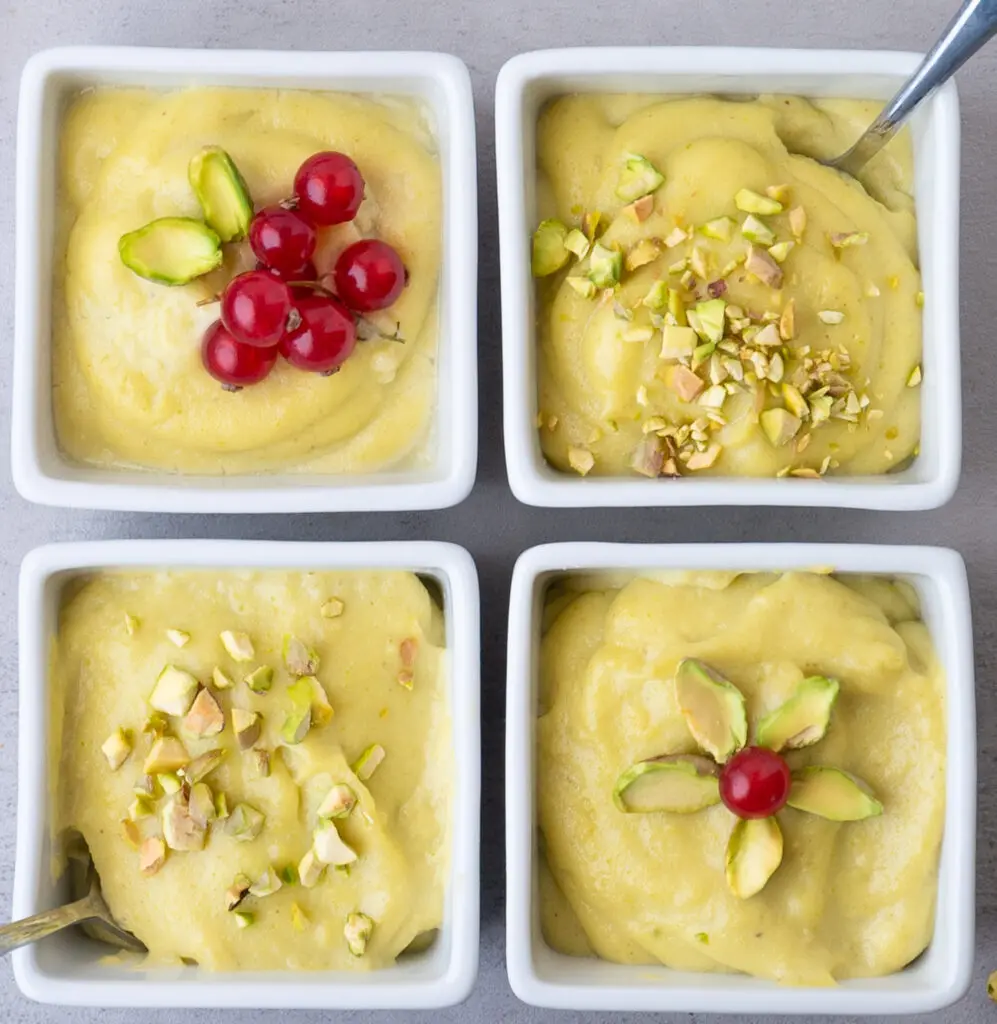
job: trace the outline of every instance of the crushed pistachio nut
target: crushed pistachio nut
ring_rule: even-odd
[[[657,478],[661,473],[665,459],[665,445],[661,438],[654,434],[649,434],[639,443],[632,456],[630,465],[636,472],[649,478]]]
[[[864,246],[869,241],[869,232],[853,232],[836,233],[832,233],[829,237],[830,244],[836,249],[841,249],[853,247]]]
[[[244,681],[248,688],[254,692],[259,694],[268,692],[272,685],[274,673],[272,667],[263,665],[258,667],[244,677]]]
[[[264,898],[274,894],[282,888],[282,882],[276,871],[272,867],[268,867],[250,886],[248,890],[249,895],[259,898]]]
[[[248,634],[226,630],[220,633],[220,639],[223,646],[231,658],[238,662],[250,662],[254,656],[254,646]]]
[[[197,851],[203,848],[206,835],[206,825],[197,820],[191,811],[189,800],[183,789],[170,797],[162,811],[162,826],[165,842],[170,849],[178,851]]]
[[[201,781],[217,768],[226,757],[226,753],[224,749],[217,748],[206,751],[195,758],[180,770],[185,780],[192,785]]]
[[[845,317],[843,312],[832,310],[820,310],[817,314],[818,318],[825,324],[830,325],[838,325],[844,321]]]
[[[582,230],[591,243],[599,230],[602,214],[598,211],[591,211],[584,214],[582,218]]]
[[[281,731],[281,737],[288,745],[295,745],[300,743],[304,740],[311,728],[311,707],[310,700],[306,701],[300,699],[299,693],[293,696],[294,703],[290,712],[286,715]]]
[[[238,928],[243,929],[250,927],[255,921],[255,914],[246,911],[236,910],[232,915]]]
[[[227,796],[224,792],[220,792],[215,795],[215,816],[217,820],[226,820],[230,815],[228,804]]]
[[[768,247],[768,251],[771,257],[778,263],[783,263],[786,259],[791,251],[795,246],[796,242],[787,240]]]
[[[572,229],[567,235],[564,240],[563,245],[580,260],[587,255],[590,248],[590,242],[583,232],[578,229]]]
[[[791,299],[787,304],[780,317],[778,324],[779,335],[783,341],[791,341],[795,336],[795,300]]]
[[[351,954],[358,957],[364,956],[374,930],[374,922],[369,916],[363,913],[355,912],[347,916],[344,928],[344,936]]]
[[[200,686],[192,674],[168,664],[160,673],[149,699],[150,705],[156,710],[168,715],[180,717],[188,713]]]
[[[133,821],[150,816],[154,813],[154,804],[151,798],[142,796],[136,796],[128,808],[128,818]]]
[[[623,264],[623,255],[620,251],[608,248],[596,242],[591,250],[588,279],[598,288],[611,288],[619,283]]]
[[[531,268],[534,277],[546,277],[560,270],[570,258],[571,254],[565,246],[567,227],[557,219],[548,219],[541,222],[533,234],[532,243]]]
[[[805,210],[802,206],[798,206],[791,209],[788,216],[790,229],[797,241],[801,240],[807,225],[807,215]]]
[[[224,714],[220,706],[207,688],[201,688],[182,723],[184,731],[199,737],[215,736],[224,729],[225,719]]]
[[[166,846],[162,838],[155,836],[151,836],[143,840],[139,848],[139,868],[141,873],[147,877],[156,874],[164,864],[167,855]]]
[[[316,651],[302,642],[298,637],[286,633],[283,639],[283,658],[287,669],[290,674],[297,677],[313,675],[317,671],[320,664],[320,658]]]
[[[597,292],[596,286],[592,281],[587,278],[570,276],[565,279],[567,284],[577,293],[582,297],[588,299],[594,298]]]
[[[593,453],[586,449],[577,447],[572,447],[568,449],[568,462],[571,468],[582,476],[586,476],[591,471],[595,464],[595,459]]]
[[[680,227],[676,226],[665,238],[663,241],[666,248],[673,248],[681,244],[687,240],[689,236],[687,232]]]
[[[341,818],[348,817],[358,802],[357,795],[350,786],[344,783],[338,783],[332,787],[319,806],[317,813],[320,818]]]
[[[683,402],[692,402],[705,387],[704,381],[688,367],[680,364],[668,368],[665,378],[666,386],[676,393]]]
[[[251,749],[260,737],[262,726],[262,717],[259,713],[242,708],[234,707],[231,711],[231,718],[234,733],[240,749],[245,750]]]
[[[190,641],[191,637],[190,633],[186,631],[177,629],[166,629],[166,635],[170,642],[179,648],[183,647]]]
[[[155,740],[146,757],[143,766],[143,773],[156,775],[173,772],[187,764],[190,758],[182,742],[177,738],[164,736]]]
[[[128,733],[123,729],[119,727],[102,744],[101,749],[112,771],[117,771],[129,757],[132,750],[132,742]]]
[[[238,841],[248,842],[256,838],[263,829],[265,822],[265,816],[257,809],[246,803],[238,803],[232,809],[226,823],[226,831]]]
[[[244,874],[240,873],[235,878],[232,884],[225,892],[225,906],[227,911],[231,912],[236,910],[243,901],[249,892],[252,883],[249,877]]]
[[[305,912],[297,902],[291,903],[291,919],[292,925],[296,931],[303,932],[307,927],[309,920]]]
[[[741,225],[741,234],[751,242],[764,246],[774,245],[776,239],[773,231],[762,221],[753,215],[749,215]]]
[[[137,617],[129,613],[125,613],[124,618],[124,622],[126,633],[130,636],[134,636],[140,628],[141,620]]]
[[[320,610],[322,617],[329,619],[337,618],[343,615],[345,608],[344,602],[339,597],[332,597],[323,604]]]
[[[654,200],[652,195],[648,194],[638,199],[624,208],[623,212],[637,223],[641,223],[649,217],[653,210],[654,204]]]
[[[358,858],[358,854],[346,843],[342,839],[335,824],[329,820],[316,828],[313,834],[313,844],[312,848],[316,857],[322,864],[339,866],[355,862]]]
[[[374,773],[383,761],[386,755],[384,749],[378,744],[373,744],[364,750],[352,767],[353,771],[360,780],[366,782]]]
[[[619,198],[628,203],[654,192],[664,181],[664,176],[643,156],[631,153],[627,156],[616,187],[616,193]]]
[[[643,239],[627,252],[624,261],[625,269],[632,271],[655,261],[661,254],[660,244],[654,239]]]
[[[261,748],[254,748],[251,757],[252,762],[256,775],[261,778],[268,778],[271,774],[271,755],[268,750]]]
[[[326,866],[320,862],[315,854],[314,850],[309,850],[302,858],[298,865],[297,871],[301,886],[312,888],[318,883]]]
[[[700,227],[699,231],[705,236],[725,243],[730,241],[735,225],[733,219],[727,216],[724,216],[707,222]]]
[[[749,189],[743,188],[738,191],[734,198],[735,206],[741,211],[749,214],[770,215],[781,213],[783,209],[782,203],[775,199],[761,195]]]
[[[215,667],[212,672],[212,681],[215,687],[220,690],[231,689],[234,685],[234,680],[219,667]]]
[[[760,420],[762,429],[771,444],[775,447],[781,447],[789,443],[798,433],[803,421],[785,408],[772,408],[761,413]]]
[[[172,795],[180,791],[183,783],[176,772],[163,772],[156,774],[155,778],[158,785],[166,795]]]
[[[922,369],[919,363],[911,372],[907,378],[906,385],[909,388],[914,388],[921,384],[922,380]]]
[[[777,348],[781,346],[783,340],[778,328],[775,323],[768,323],[751,336],[751,343],[755,346],[765,348]]]
[[[686,462],[686,468],[692,471],[707,469],[713,466],[719,457],[722,451],[722,447],[718,444],[712,444],[704,451],[696,451]]]
[[[789,184],[779,184],[766,187],[765,191],[767,196],[785,206],[790,198],[791,190]]]
[[[781,288],[783,281],[783,272],[780,266],[769,254],[766,250],[752,244],[748,250],[745,266],[746,270],[754,275],[763,283],[775,289]]]

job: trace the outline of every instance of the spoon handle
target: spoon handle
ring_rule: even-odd
[[[26,944],[34,942],[74,924],[99,916],[99,909],[90,895],[78,901],[46,911],[25,919],[0,926],[0,955],[5,955],[12,950]]]
[[[945,82],[997,32],[997,0],[966,0],[938,41],[919,66],[850,151],[834,163],[840,169],[853,174],[872,158],[889,140],[918,104],[935,89]]]

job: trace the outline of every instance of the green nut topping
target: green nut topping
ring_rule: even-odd
[[[356,794],[350,786],[342,783],[333,786],[319,806],[317,813],[321,818],[343,818],[349,816],[356,804],[358,799]]]
[[[358,912],[348,914],[344,929],[344,936],[351,954],[358,957],[364,955],[372,935],[374,927],[374,922],[368,915]]]
[[[373,744],[364,750],[351,769],[361,781],[367,782],[374,773],[386,756],[384,749],[378,744]]]
[[[177,717],[186,715],[194,701],[199,688],[199,683],[190,673],[168,664],[160,673],[149,699],[150,706],[164,714]]]
[[[720,765],[745,744],[747,737],[747,722],[745,700],[740,691],[718,673],[699,660],[687,658],[680,662],[675,677],[675,688],[678,705],[692,736]]]
[[[548,219],[541,222],[534,233],[532,243],[532,272],[534,277],[545,277],[557,272],[569,261],[572,252],[565,246],[568,231],[564,224],[555,219]]]
[[[622,252],[604,247],[600,242],[593,245],[590,258],[589,280],[598,288],[612,288],[619,282],[623,264],[623,256]]]
[[[245,633],[226,630],[220,633],[220,639],[225,649],[232,659],[240,663],[252,661],[254,655],[254,648],[251,638]]]
[[[263,666],[258,667],[246,676],[244,680],[249,689],[256,693],[265,693],[269,691],[273,683],[274,670],[269,666]]]
[[[129,756],[132,749],[132,742],[126,731],[118,727],[102,744],[101,749],[113,772],[122,766]]]
[[[320,658],[316,651],[305,644],[295,636],[288,634],[283,637],[283,658],[288,671],[293,676],[297,677],[314,675],[320,665]]]
[[[840,769],[824,766],[809,766],[793,774],[793,781],[788,802],[788,806],[837,822],[862,820],[883,814],[883,804],[875,798],[866,784],[854,776]]]
[[[664,176],[645,157],[635,154],[628,154],[616,188],[616,195],[627,204],[653,192],[664,182]]]
[[[729,840],[726,853],[726,878],[731,892],[738,898],[747,899],[761,891],[781,863],[783,854],[783,838],[776,817],[752,819],[739,819],[735,825]]]
[[[734,197],[735,206],[744,213],[755,214],[764,216],[777,214],[783,212],[783,205],[775,199],[763,196],[749,189],[740,189]]]
[[[236,840],[248,842],[256,838],[263,829],[265,822],[265,816],[257,809],[246,803],[238,803],[232,810],[227,820],[226,829]]]
[[[223,258],[220,237],[205,224],[191,218],[168,217],[158,219],[121,237],[118,244],[119,256],[124,265],[141,277],[154,282],[169,285],[182,285],[221,266]]]
[[[829,726],[831,714],[839,692],[838,682],[819,675],[802,680],[791,698],[761,720],[758,726],[756,739],[758,744],[778,752],[785,749],[797,749],[815,744],[824,737]]]
[[[717,767],[710,759],[695,755],[670,755],[639,762],[625,771],[618,780],[613,795],[617,808],[626,813],[642,813],[658,811],[677,813],[692,813],[718,803],[720,799]]]
[[[253,205],[246,183],[228,153],[220,147],[210,146],[203,149],[191,159],[188,169],[189,181],[201,205],[206,221],[223,242],[237,241],[247,235],[253,215]]]

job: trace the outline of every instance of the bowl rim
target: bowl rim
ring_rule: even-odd
[[[314,52],[85,45],[43,49],[28,59],[21,74],[17,121],[16,192],[18,213],[16,230],[14,382],[11,423],[11,469],[16,491],[29,502],[60,507],[155,512],[251,513],[340,511],[423,510],[450,507],[464,501],[473,487],[477,462],[477,241],[476,132],[470,77],[465,63],[451,53],[425,51],[386,51]],[[186,84],[237,85],[256,78],[259,87],[414,93],[416,82],[439,95],[438,119],[450,143],[442,157],[444,212],[442,230],[447,264],[441,277],[440,320],[449,324],[448,336],[441,336],[433,431],[439,452],[429,480],[417,476],[418,470],[389,470],[348,476],[277,473],[260,476],[174,475],[162,470],[118,470],[78,465],[62,459],[66,475],[50,470],[43,456],[43,437],[55,444],[54,427],[40,397],[50,380],[49,340],[41,341],[37,310],[50,285],[38,272],[40,254],[50,249],[41,229],[51,198],[41,184],[47,99],[65,76],[114,77],[119,84],[161,78],[168,87]],[[349,89],[350,81],[372,86]],[[451,430],[440,430],[444,418]]]
[[[930,220],[935,238],[931,264],[936,286],[924,309],[939,340],[924,358],[934,360],[935,414],[921,423],[937,433],[938,456],[934,474],[910,483],[886,476],[801,480],[731,477],[651,481],[627,477],[583,478],[557,472],[546,464],[536,439],[537,404],[534,381],[534,328],[530,320],[532,281],[524,226],[527,212],[524,158],[530,147],[523,141],[534,126],[523,123],[523,104],[528,91],[551,80],[566,82],[569,91],[583,91],[615,77],[720,79],[718,91],[738,92],[738,82],[783,80],[789,93],[807,94],[805,83],[834,82],[841,89],[858,76],[895,79],[898,86],[922,60],[922,53],[876,50],[682,46],[678,47],[590,47],[538,50],[513,56],[500,70],[496,86],[495,136],[499,206],[503,351],[503,422],[505,454],[510,487],[520,502],[540,507],[663,507],[733,505],[863,508],[898,511],[937,508],[950,501],[958,485],[962,455],[962,431],[959,341],[959,247],[960,129],[958,93],[953,79],[926,101],[922,114],[940,142],[931,154],[935,176],[931,190],[941,197]],[[684,91],[670,82],[668,92]],[[710,91],[699,84],[692,92]],[[935,328],[946,324],[944,335]]]
[[[49,544],[30,551],[22,562],[19,583],[19,652],[17,833],[11,916],[15,920],[43,910],[37,895],[46,870],[41,858],[47,829],[46,794],[50,770],[46,748],[49,637],[44,632],[46,587],[54,578],[103,569],[407,569],[444,579],[447,586],[451,670],[450,715],[456,776],[451,819],[451,859],[444,927],[450,931],[449,955],[439,976],[418,980],[391,980],[392,968],[367,973],[333,972],[201,972],[190,980],[169,972],[160,980],[98,980],[67,971],[53,972],[39,966],[33,945],[12,953],[13,974],[21,994],[40,1003],[103,1007],[385,1009],[431,1009],[457,1004],[469,995],[476,979],[479,955],[480,763],[480,690],[479,589],[475,564],[467,550],[450,543],[423,541],[367,542],[298,542],[191,540],[119,540]]]
[[[937,547],[826,543],[649,544],[583,542],[547,544],[529,549],[518,559],[512,578],[508,646],[506,765],[507,963],[510,986],[522,1001],[539,1007],[612,1011],[668,1011],[808,1015],[927,1013],[952,1004],[964,994],[972,978],[975,926],[976,743],[974,671],[970,601],[965,563],[956,551]],[[931,609],[941,626],[932,630],[946,674],[947,757],[946,809],[934,937],[947,927],[946,952],[937,983],[918,988],[882,985],[901,974],[843,982],[835,988],[788,988],[740,975],[724,975],[724,987],[716,986],[717,975],[703,974],[702,985],[668,986],[668,968],[647,968],[661,972],[662,985],[635,988],[620,984],[572,984],[543,978],[534,961],[534,950],[559,958],[543,941],[535,913],[535,685],[540,585],[548,573],[625,569],[809,570],[831,567],[842,572],[922,578],[934,592]]]

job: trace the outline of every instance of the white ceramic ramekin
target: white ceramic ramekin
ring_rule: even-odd
[[[455,505],[466,497],[474,483],[477,453],[476,314],[477,225],[475,127],[469,74],[459,58],[439,53],[395,52],[295,52],[107,47],[76,47],[43,51],[28,60],[22,75],[18,120],[14,394],[12,416],[12,472],[16,488],[27,500],[55,506],[161,512],[256,513],[433,509]],[[97,469],[69,462],[59,451],[54,433],[51,396],[51,301],[59,118],[68,93],[93,85],[167,89],[201,85],[390,94],[418,97],[433,114],[443,173],[444,208],[437,408],[431,437],[436,457],[428,467],[351,476],[284,474],[202,477],[153,472]]]
[[[974,946],[976,755],[974,672],[969,595],[964,563],[956,552],[937,548],[815,544],[661,545],[566,543],[532,548],[519,558],[512,581],[508,660],[506,773],[507,898],[507,955],[510,984],[520,999],[537,1006],[580,1010],[763,1014],[924,1014],[952,1003],[964,993],[970,981]],[[772,570],[806,569],[820,566],[844,573],[878,574],[904,578],[916,588],[947,680],[947,800],[934,937],[927,951],[904,971],[883,978],[847,981],[834,988],[791,988],[743,975],[678,972],[663,967],[627,966],[559,954],[545,944],[539,925],[535,809],[535,734],[538,658],[544,592],[551,578],[564,571],[634,570],[647,569]]]
[[[378,972],[294,972],[212,973],[193,967],[138,970],[99,963],[106,948],[77,934],[62,933],[12,953],[15,980],[25,996],[44,1003],[90,1006],[369,1009],[427,1009],[457,1004],[469,995],[477,973],[479,929],[479,816],[480,796],[479,597],[474,563],[466,550],[450,544],[420,542],[303,544],[249,541],[144,541],[139,540],[54,545],[36,549],[25,558],[20,576],[19,615],[20,670],[17,841],[12,914],[15,920],[65,902],[66,892],[51,879],[48,804],[51,756],[48,741],[48,664],[60,593],[67,579],[103,568],[194,568],[407,569],[437,581],[443,594],[449,660],[453,758],[455,762],[449,880],[441,935],[431,949]]]
[[[743,48],[659,48],[568,49],[531,52],[512,58],[499,73],[496,95],[496,131],[502,286],[505,449],[511,490],[526,504],[555,507],[732,505],[824,506],[898,510],[934,508],[948,502],[957,485],[961,460],[961,408],[958,283],[958,250],[960,135],[958,97],[953,81],[923,103],[910,122],[915,152],[915,196],[925,297],[921,444],[919,457],[904,472],[876,477],[836,477],[820,480],[727,477],[648,480],[637,478],[584,478],[555,471],[543,457],[538,440],[534,286],[530,270],[530,238],[536,222],[535,130],[539,108],[554,95],[582,92],[707,93],[734,94],[780,93],[806,96],[887,99],[917,65],[919,56],[911,53]]]

